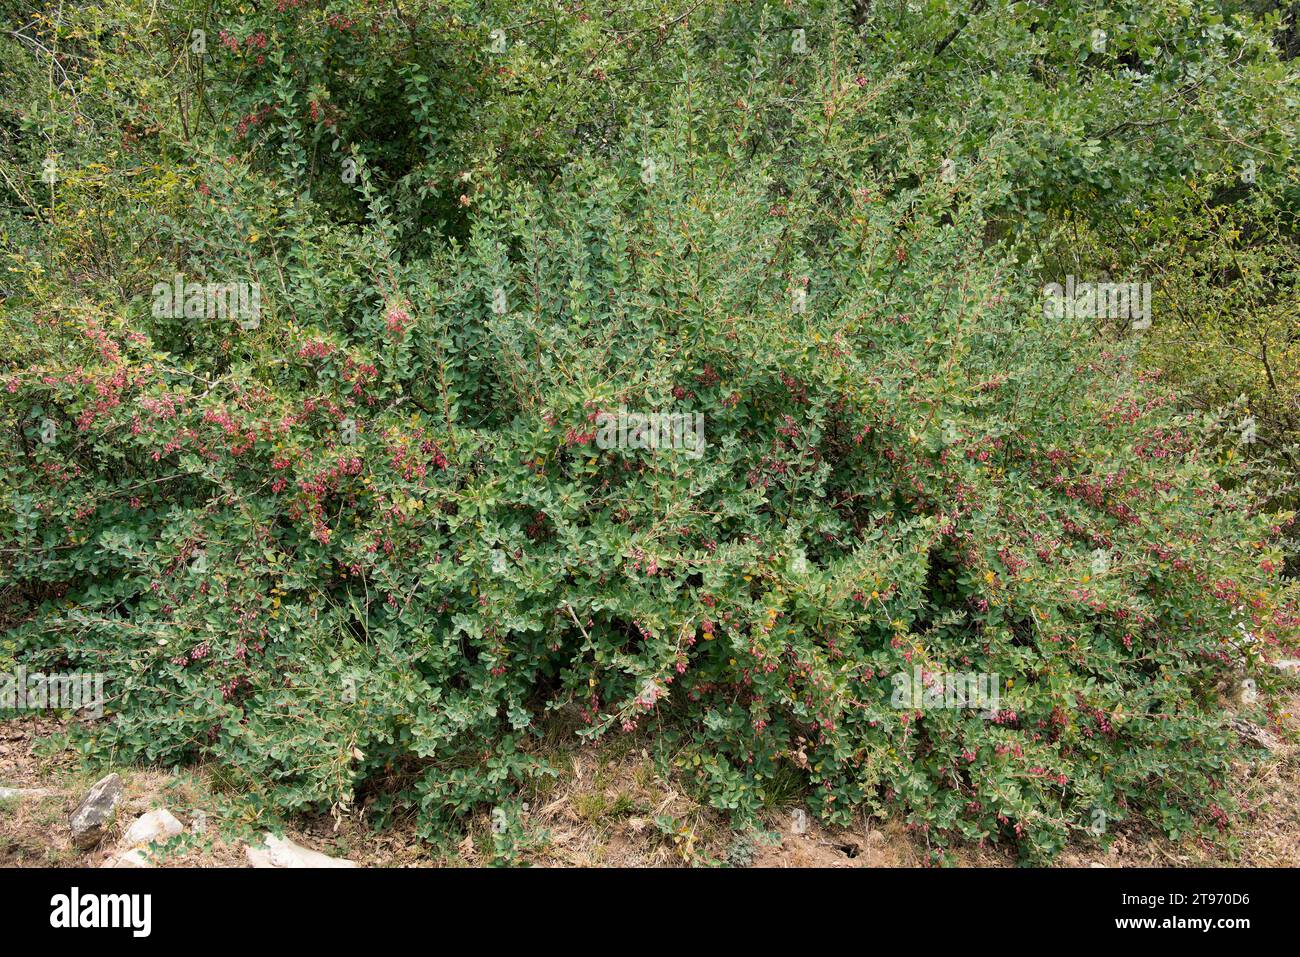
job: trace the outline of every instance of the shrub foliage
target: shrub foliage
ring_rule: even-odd
[[[1296,640],[1279,539],[1291,515],[1268,512],[1176,390],[1090,323],[1044,315],[1038,243],[1103,178],[1116,205],[1144,186],[1139,166],[1114,174],[1087,141],[1055,141],[1072,162],[1027,165],[1027,121],[954,133],[956,165],[937,137],[895,111],[914,91],[939,116],[960,89],[969,103],[991,91],[949,62],[995,26],[981,19],[944,44],[950,18],[865,7],[702,4],[688,19],[639,2],[614,15],[539,4],[539,16],[456,2],[406,14],[378,5],[281,1],[253,13],[214,3],[167,15],[126,3],[39,18],[39,34],[77,51],[68,79],[28,89],[14,66],[3,164],[32,180],[53,147],[57,182],[13,189],[0,404],[6,425],[2,570],[21,619],[5,640],[27,666],[106,673],[111,715],[76,728],[78,746],[95,758],[214,762],[274,808],[417,808],[430,839],[478,805],[508,803],[530,777],[552,773],[537,742],[554,725],[587,737],[647,732],[709,801],[744,822],[798,788],[825,819],[896,810],[940,848],[954,837],[1012,841],[1029,856],[1049,855],[1099,820],[1148,819],[1173,833],[1222,831],[1232,818],[1222,692],[1248,676],[1270,691],[1269,659]],[[1018,31],[1007,47],[970,47],[1011,68],[1057,74],[1063,103],[1121,84],[1062,37],[1088,23],[1009,3]],[[600,447],[600,416],[621,411],[701,414],[704,451]],[[187,280],[259,284],[260,322],[157,313],[154,285]],[[996,675],[996,710],[897,705],[896,675]],[[1166,41],[1277,66],[1256,22],[1204,42],[1208,5],[1190,4],[1201,19]],[[1139,38],[1112,55],[1155,64],[1170,54]],[[30,71],[49,63],[12,37],[3,42]],[[1196,143],[1201,115],[1167,131]],[[493,24],[508,24],[506,49],[494,51]]]

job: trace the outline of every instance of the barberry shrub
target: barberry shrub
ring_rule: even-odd
[[[900,153],[886,170],[857,147],[888,121],[877,105],[896,77],[849,77],[823,62],[778,71],[755,59],[733,84],[736,110],[700,110],[689,82],[663,95],[659,120],[632,118],[543,175],[503,171],[491,150],[474,156],[468,212],[431,241],[416,188],[400,202],[360,150],[348,200],[303,191],[287,119],[257,144],[173,172],[143,171],[130,189],[154,190],[139,243],[111,269],[89,254],[77,210],[122,201],[111,181],[69,177],[46,226],[56,241],[14,251],[0,400],[7,427],[3,480],[14,507],[0,521],[5,576],[26,606],[9,638],[28,667],[105,673],[109,716],[73,727],[74,741],[91,758],[213,763],[238,787],[282,811],[366,806],[380,815],[416,808],[431,840],[473,808],[508,802],[531,777],[555,773],[538,741],[554,725],[588,738],[644,733],[663,746],[699,793],[744,824],[799,786],[816,813],[843,824],[859,809],[901,814],[939,850],[954,839],[1012,842],[1028,858],[1045,858],[1103,821],[1150,820],[1171,833],[1214,833],[1231,825],[1224,691],[1254,679],[1267,712],[1274,678],[1265,661],[1295,642],[1296,609],[1279,577],[1284,514],[1262,514],[1157,373],[1099,345],[1092,323],[1044,311],[1035,261],[1023,248],[990,246],[991,217],[1011,200],[1009,141],[993,135],[949,178],[929,150]],[[258,322],[152,307],[172,276],[258,284]],[[605,441],[608,415],[685,414],[702,423],[702,445],[646,448]],[[897,697],[899,675],[932,681],[958,672],[996,681],[996,705],[981,710]]]

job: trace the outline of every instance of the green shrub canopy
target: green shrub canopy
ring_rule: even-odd
[[[478,805],[509,803],[529,776],[552,773],[538,739],[551,726],[589,738],[645,732],[710,803],[745,822],[799,790],[825,819],[846,823],[857,808],[899,813],[934,842],[1007,840],[1040,857],[1105,820],[1150,819],[1174,834],[1227,828],[1229,739],[1220,695],[1246,678],[1272,690],[1266,659],[1294,645],[1297,616],[1280,575],[1286,514],[1269,514],[1162,376],[1132,358],[1140,335],[1105,341],[1092,321],[1043,306],[1043,243],[1061,209],[1124,208],[1175,153],[1155,142],[1110,154],[1072,128],[1074,109],[1104,103],[1094,123],[1161,100],[1170,56],[1208,68],[1235,54],[1260,73],[1277,68],[1262,21],[1202,32],[1223,19],[1200,3],[1162,48],[1132,20],[1096,49],[1089,19],[1011,3],[1001,48],[993,25],[894,3],[873,14],[836,5],[699,4],[687,18],[638,3],[608,20],[575,6],[538,15],[455,2],[405,16],[373,5],[283,1],[253,13],[218,4],[157,22],[134,4],[77,10],[49,30],[81,52],[76,82],[31,94],[61,108],[8,146],[5,162],[41,165],[48,142],[59,143],[58,173],[4,221],[12,239],[0,402],[7,424],[3,573],[26,609],[0,648],[28,666],[105,674],[109,715],[74,729],[80,748],[98,758],[211,762],[277,809],[418,807],[431,840]],[[1061,118],[1025,118],[1047,108],[1026,86],[1051,74]],[[1197,141],[1208,107],[1150,135]],[[951,114],[958,95],[1004,113]],[[170,79],[145,70],[154,57],[180,64]]]

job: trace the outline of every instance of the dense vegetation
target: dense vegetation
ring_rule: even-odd
[[[1223,694],[1255,680],[1254,720],[1274,720],[1275,657],[1295,653],[1293,515],[1300,361],[1297,333],[1296,5],[1195,0],[1057,4],[997,0],[502,2],[127,0],[50,6],[5,0],[0,45],[0,228],[6,241],[0,367],[4,509],[0,516],[0,574],[9,622],[0,661],[107,675],[110,714],[73,732],[92,760],[209,761],[274,810],[367,806],[376,817],[415,807],[432,841],[484,803],[510,809],[529,777],[555,773],[537,739],[549,727],[591,737],[637,732],[739,826],[795,795],[831,821],[863,808],[902,815],[941,851],[954,838],[1007,841],[1039,860],[1109,821],[1148,819],[1174,835],[1232,828]],[[1054,314],[1043,306],[1044,284],[1105,275],[1152,284],[1151,328]],[[704,450],[600,447],[598,423],[618,411],[703,414]],[[897,707],[895,675],[997,675],[997,709]],[[156,289],[180,281],[257,284],[261,309],[253,319],[162,306]]]

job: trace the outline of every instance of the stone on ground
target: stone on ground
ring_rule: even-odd
[[[100,866],[103,868],[152,868],[156,865],[142,848],[133,848],[125,851],[120,851],[109,858]]]
[[[255,868],[352,868],[357,866],[354,862],[344,859],[335,858],[301,846],[286,838],[278,838],[268,832],[261,847],[247,846],[246,853],[249,864]]]
[[[111,773],[92,786],[71,816],[70,823],[72,842],[75,847],[84,850],[94,847],[100,842],[114,819],[123,792],[123,781],[117,773]]]
[[[127,831],[122,842],[128,845],[138,845],[164,840],[182,833],[185,827],[165,808],[158,808],[143,815],[134,822]]]
[[[0,786],[0,800],[16,799],[14,800],[38,799],[55,795],[59,793],[56,789],[46,788],[17,788]]]

